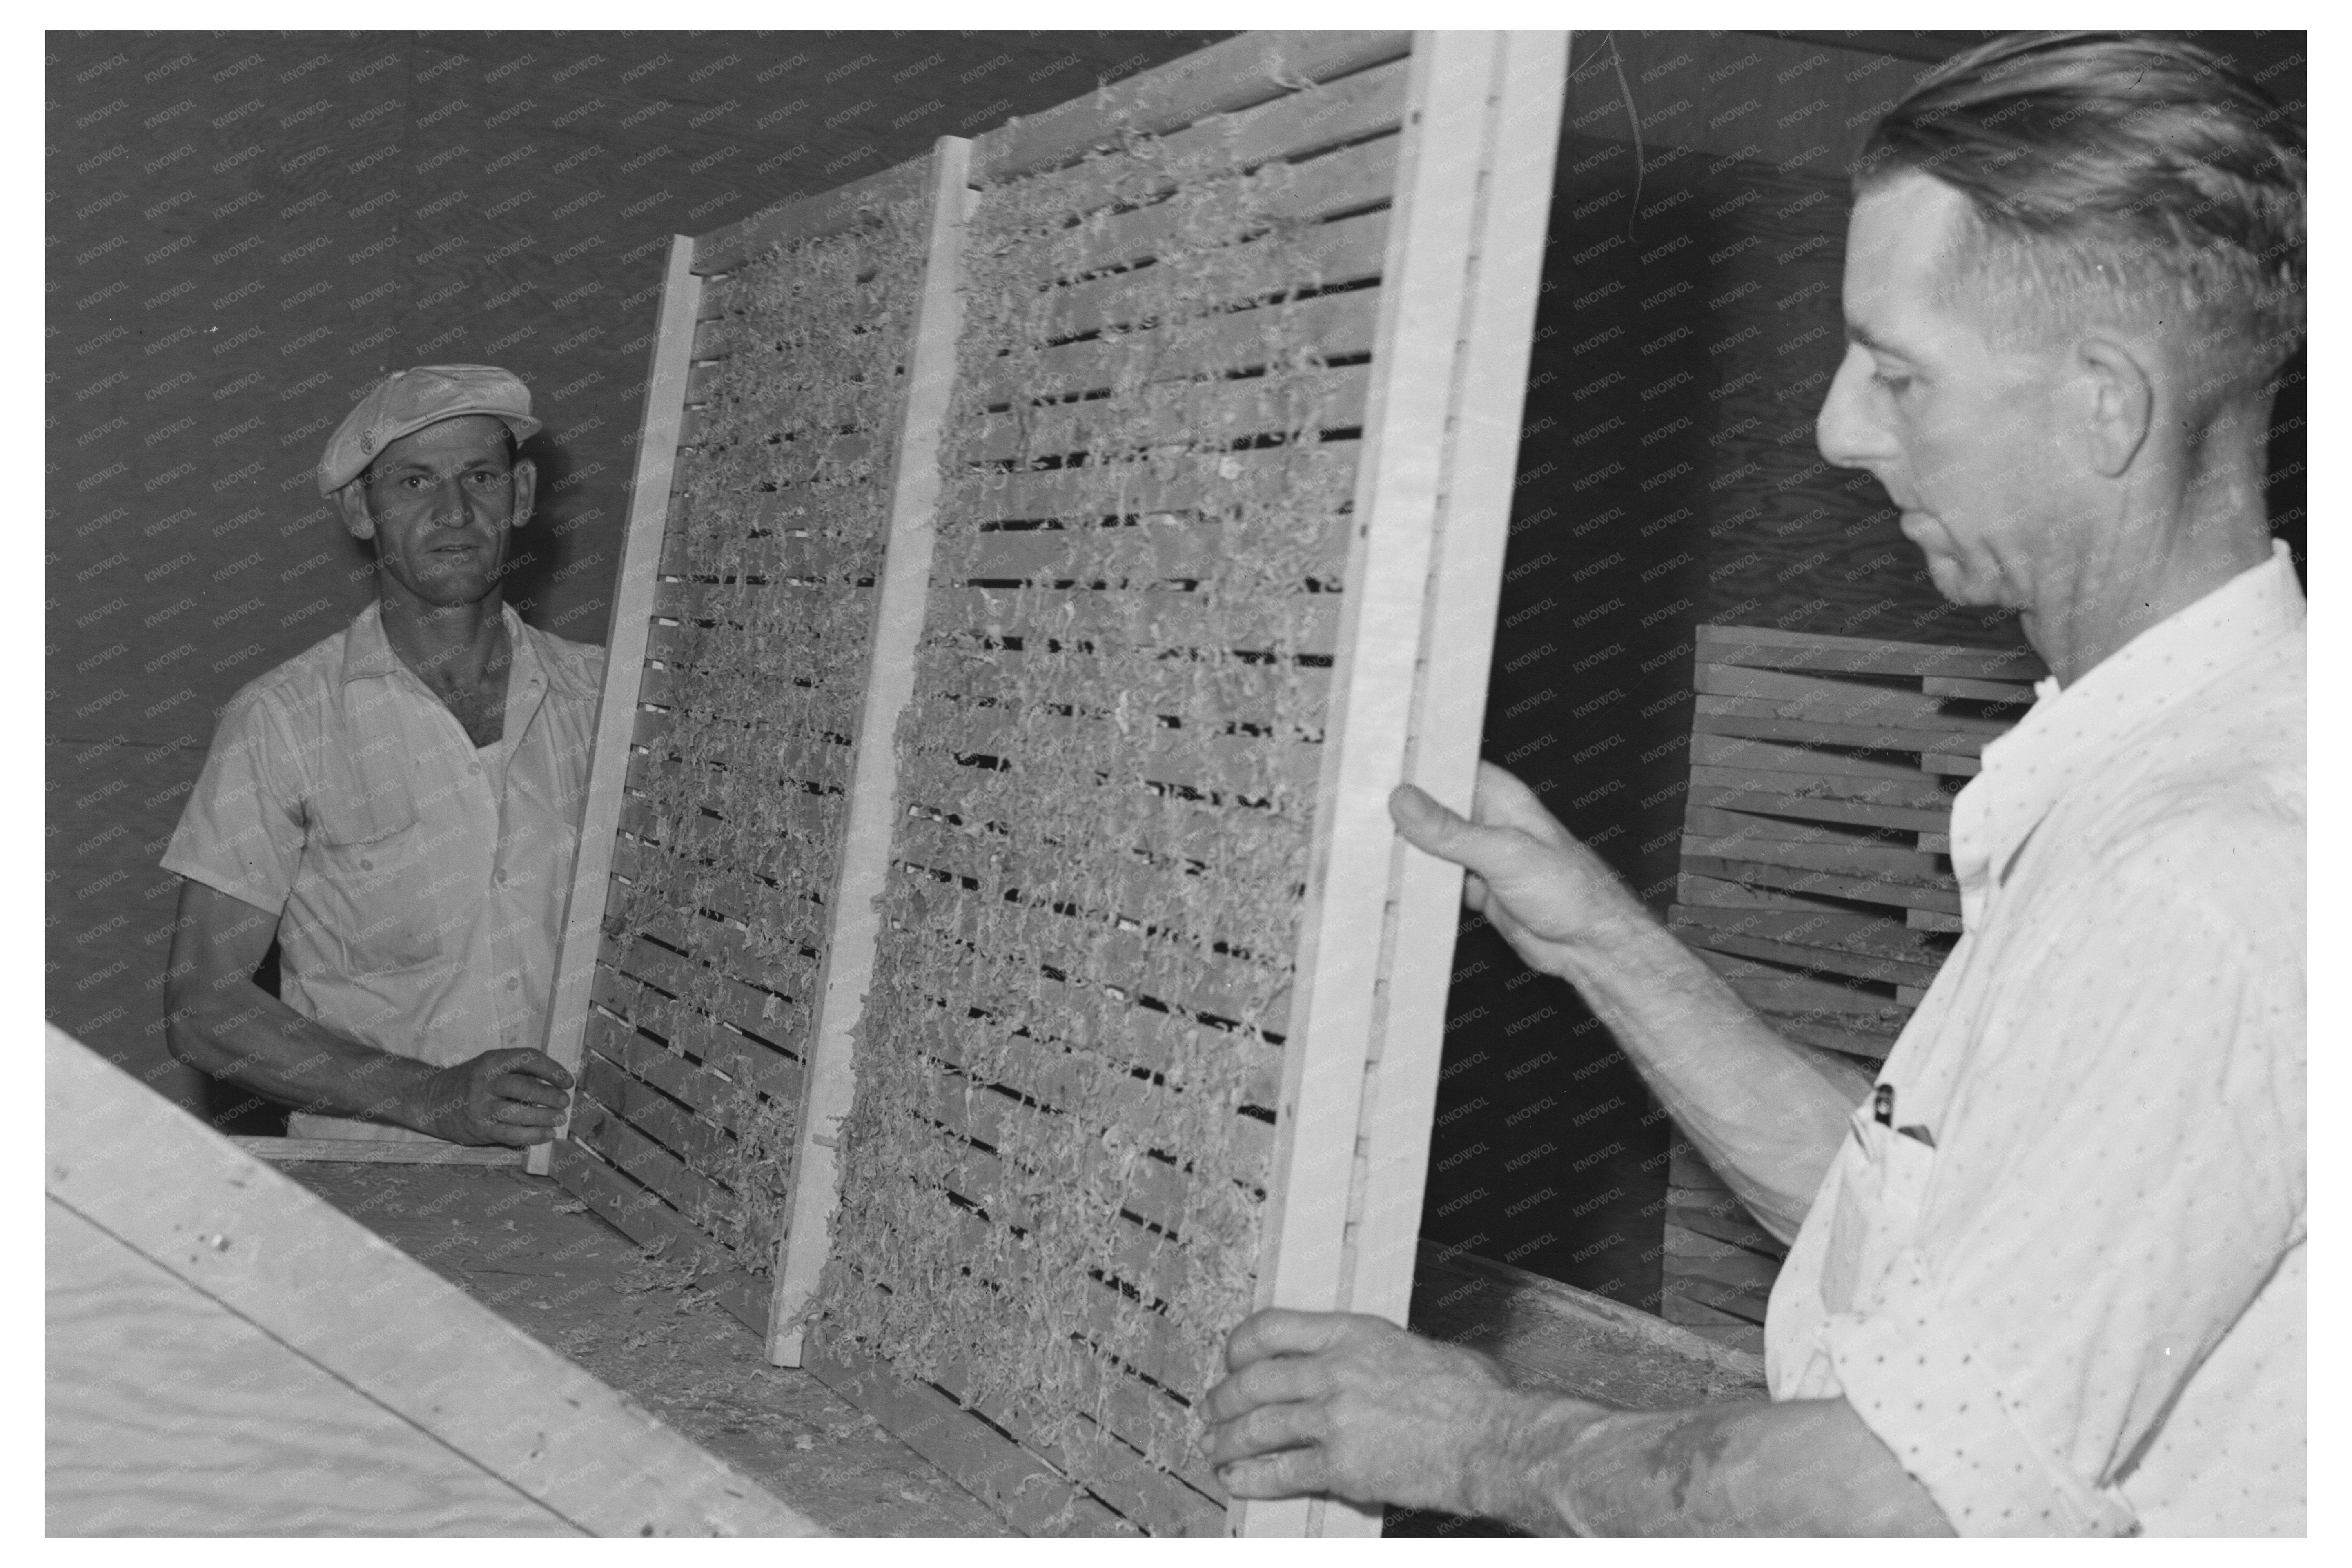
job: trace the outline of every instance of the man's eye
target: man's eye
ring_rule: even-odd
[[[1874,383],[1891,393],[1898,394],[1907,389],[1911,384],[1913,378],[1907,374],[1883,371],[1874,370],[1872,376]]]

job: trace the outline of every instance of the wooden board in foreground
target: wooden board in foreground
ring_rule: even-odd
[[[46,1059],[48,1293],[47,1524],[54,1534],[371,1534],[814,1535],[817,1527],[572,1363],[52,1027]]]

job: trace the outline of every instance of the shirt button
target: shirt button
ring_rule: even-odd
[[[509,880],[509,872],[503,867],[494,872],[494,881],[500,886],[505,886]]]
[[[482,770],[479,762],[470,763],[467,771],[470,775],[479,775]]]
[[[520,986],[520,979],[518,975],[509,974],[506,979],[506,988],[510,991],[519,990]]]

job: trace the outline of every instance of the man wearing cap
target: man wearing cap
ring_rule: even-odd
[[[511,531],[530,519],[537,476],[517,447],[540,428],[522,383],[496,366],[434,365],[397,372],[363,395],[328,441],[318,479],[354,538],[373,542],[377,597],[349,626],[246,686],[230,702],[162,865],[183,877],[169,979],[169,1045],[180,1060],[295,1107],[290,1135],[522,1146],[547,1140],[567,1104],[570,1075],[540,1050],[593,730],[604,651],[530,628],[502,600]],[[281,1001],[251,982],[274,934],[282,942]]]

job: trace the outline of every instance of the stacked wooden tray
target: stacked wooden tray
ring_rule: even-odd
[[[1741,626],[1700,626],[1696,638],[1696,707],[1678,900],[1668,925],[1784,1037],[1873,1062],[1885,1058],[1934,978],[1961,927],[1959,893],[1948,857],[1950,799],[1977,770],[1985,743],[2017,722],[2046,669],[2031,651],[1922,645]],[[1670,1169],[1664,1316],[1736,1344],[1759,1343],[1764,1305],[1780,1251],[1688,1145],[1677,1140]]]

